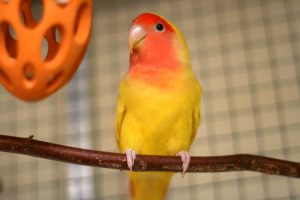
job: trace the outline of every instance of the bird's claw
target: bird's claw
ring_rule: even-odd
[[[127,149],[125,153],[126,155],[127,165],[130,170],[131,172],[132,170],[132,168],[134,164],[134,162],[136,158],[136,154],[134,150],[130,149],[128,149],[128,151]]]
[[[176,156],[180,156],[183,163],[182,164],[182,169],[183,169],[182,173],[182,177],[184,176],[189,166],[190,160],[191,159],[189,153],[186,151],[180,151],[180,152],[176,154]]]

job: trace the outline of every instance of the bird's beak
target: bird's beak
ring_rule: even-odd
[[[146,37],[146,33],[144,29],[140,26],[138,25],[134,25],[130,28],[129,33],[128,43],[130,52],[131,54],[135,48],[136,49],[137,49],[142,40]]]

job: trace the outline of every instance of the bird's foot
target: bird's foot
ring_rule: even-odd
[[[127,149],[125,153],[126,154],[127,164],[127,165],[130,170],[131,172],[132,170],[132,168],[134,164],[134,162],[136,158],[136,153],[135,151],[131,149]]]
[[[176,156],[180,156],[183,163],[182,164],[182,169],[183,169],[182,173],[182,177],[184,176],[189,166],[190,160],[191,159],[189,153],[186,151],[180,151],[180,152],[176,154]]]

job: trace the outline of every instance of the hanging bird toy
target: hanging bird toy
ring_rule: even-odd
[[[0,0],[0,82],[10,93],[19,98],[26,101],[37,101],[46,98],[64,85],[70,80],[80,63],[86,50],[91,31],[92,11],[92,0],[70,0],[65,2],[52,0],[42,0],[42,15],[40,20],[36,20],[32,14],[32,0]]]

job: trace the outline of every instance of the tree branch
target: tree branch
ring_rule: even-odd
[[[48,159],[53,160],[82,165],[99,167],[123,170],[128,170],[126,162],[126,158],[123,154],[83,149],[60,145],[36,140],[31,136],[27,138],[23,138],[3,135],[0,135],[0,151],[21,154]],[[192,157],[187,172],[217,172],[240,171],[246,170],[259,172],[267,174],[279,175],[300,178],[300,163],[283,160],[248,154],[237,154],[233,155],[200,157]],[[133,168],[134,171],[165,171],[182,172],[182,163],[179,157],[171,156],[154,156],[138,155]]]

